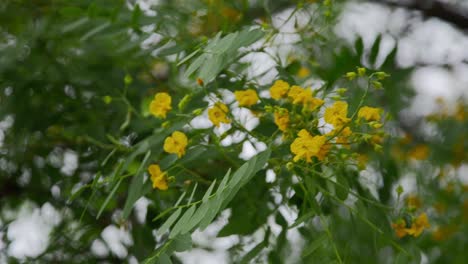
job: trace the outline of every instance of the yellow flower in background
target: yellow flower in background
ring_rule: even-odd
[[[181,157],[185,154],[185,150],[188,143],[188,140],[186,136],[183,132],[178,131],[174,131],[171,136],[166,138],[164,144],[164,149],[167,153],[176,154],[179,158]]]
[[[163,190],[167,190],[168,188],[168,184],[167,173],[161,171],[160,166],[155,164],[153,164],[148,167],[148,171],[150,175],[150,178],[153,184],[153,188]]]
[[[159,118],[166,118],[167,112],[168,112],[172,109],[171,104],[172,100],[171,96],[167,93],[162,92],[164,93],[157,93],[152,101],[151,100],[150,107],[150,113]]]
[[[220,123],[224,123],[228,124],[231,122],[227,116],[228,111],[228,107],[223,103],[217,102],[212,108],[208,109],[208,115],[209,119],[216,127],[220,127]]]
[[[337,101],[331,106],[326,109],[325,108],[324,118],[327,123],[334,125],[335,129],[341,127],[350,121],[350,120],[347,116],[348,109],[348,105],[346,102],[342,101]]]
[[[393,229],[394,229],[396,234],[398,238],[401,238],[407,235],[408,234],[406,230],[406,223],[403,219],[399,219],[396,223],[392,223],[391,225]]]
[[[296,75],[300,78],[304,78],[310,75],[310,70],[306,67],[302,66],[299,70]]]
[[[411,228],[406,228],[405,230],[409,235],[413,235],[414,237],[418,237],[424,230],[425,229],[430,227],[426,213],[422,213],[414,220],[411,226]]]
[[[239,106],[246,106],[248,107],[254,105],[258,102],[259,98],[256,91],[252,89],[247,89],[249,90],[240,91],[236,91],[234,92],[236,100],[239,102]]]
[[[286,82],[282,80],[278,80],[274,82],[270,89],[270,94],[273,99],[278,100],[281,98],[287,97],[286,96],[289,90],[290,85]]]
[[[274,121],[276,125],[277,125],[279,130],[284,131],[288,128],[290,120],[288,111],[286,110],[288,109],[279,109],[281,110],[276,110],[274,113]]]
[[[308,110],[313,111],[318,108],[322,106],[324,104],[324,100],[314,97],[308,97],[310,98],[306,98],[304,104]]]
[[[295,85],[293,86],[292,86],[288,94],[288,98],[289,96],[292,100],[292,103],[295,104],[303,104],[310,98],[312,98],[312,91],[309,89],[305,89],[299,86]]]
[[[408,156],[414,159],[419,160],[424,160],[428,158],[430,149],[429,148],[427,145],[420,144],[418,145],[417,145],[408,152]]]
[[[420,208],[422,204],[421,200],[418,196],[414,195],[409,195],[406,199],[407,206],[410,208],[412,208],[416,209]]]
[[[324,153],[319,153],[322,149],[323,146],[326,142],[326,136],[311,136],[307,130],[303,129],[298,133],[298,136],[293,142],[290,146],[291,152],[296,155],[293,159],[295,162],[299,160],[304,159],[308,162],[312,162],[312,157],[315,156],[324,159]],[[327,150],[323,152],[328,152]]]
[[[380,114],[382,110],[383,109],[370,107],[366,106],[363,106],[365,107],[361,107],[358,112],[358,118],[362,118],[366,120],[367,121],[380,121],[381,117]]]

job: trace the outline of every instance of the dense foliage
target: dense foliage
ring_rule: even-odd
[[[67,1],[57,0],[35,1],[9,0],[0,2],[0,116],[3,141],[0,150],[1,232],[8,232],[8,225],[15,220],[14,212],[28,201],[40,206],[48,202],[61,213],[61,220],[54,228],[46,249],[39,255],[18,259],[7,254],[8,238],[0,237],[6,244],[3,253],[9,262],[69,263],[120,262],[131,258],[112,252],[100,256],[91,252],[93,241],[100,240],[104,229],[112,225],[129,234],[128,255],[146,263],[180,263],[177,253],[204,246],[192,243],[191,233],[204,230],[226,211],[229,219],[219,230],[218,237],[239,236],[238,242],[229,249],[230,261],[238,263],[419,263],[422,253],[433,263],[462,263],[467,256],[468,188],[460,182],[461,166],[468,161],[468,109],[461,99],[457,106],[448,106],[440,99],[441,112],[411,123],[401,113],[411,100],[412,91],[407,82],[412,68],[400,69],[395,66],[396,47],[378,63],[380,37],[367,49],[360,38],[351,45],[334,35],[333,28],[344,1],[159,1],[150,7],[145,1]],[[143,197],[148,203],[147,212],[141,220],[134,206]],[[293,241],[289,236],[295,231],[301,239]],[[402,178],[416,182],[410,187]]]

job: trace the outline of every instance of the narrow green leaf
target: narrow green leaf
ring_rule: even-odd
[[[311,254],[322,245],[323,241],[324,243],[327,238],[327,234],[325,233],[323,233],[318,237],[309,245],[303,250],[302,255],[304,257],[305,257]]]
[[[187,69],[184,75],[187,78],[191,76],[195,71],[199,69],[202,64],[206,61],[207,57],[207,55],[205,54],[203,54],[198,57],[198,58],[193,61]]]
[[[159,229],[157,232],[158,237],[160,235],[161,235],[167,231],[178,218],[180,215],[183,209],[179,208],[169,217]]]
[[[177,67],[178,67],[183,64],[189,60],[201,51],[200,47],[199,49],[197,49],[193,52],[182,59],[177,65]]]
[[[225,56],[221,55],[213,55],[209,57],[208,56],[207,60],[209,63],[204,64],[199,73],[199,78],[200,78],[206,83],[210,82],[213,79],[217,76],[222,69],[223,64],[225,60]]]
[[[151,156],[151,150],[148,150],[138,170],[137,171],[135,176],[134,176],[130,185],[128,194],[123,211],[123,218],[127,218],[128,217],[135,202],[141,197],[143,189],[144,173],[146,167],[150,156]]]
[[[111,192],[107,197],[103,204],[102,204],[98,213],[96,217],[96,219],[98,219],[107,205],[113,197],[115,194],[122,181],[122,179],[120,179],[115,185]]]
[[[216,178],[209,187],[205,194],[204,195],[202,199],[203,203],[207,202],[216,183]]]
[[[173,244],[174,246],[174,251],[179,252],[181,252],[189,250],[192,248],[192,243],[191,234],[182,234],[184,235],[180,235],[174,238]]]
[[[195,183],[195,185],[192,192],[190,197],[187,203],[188,204],[190,204],[191,203],[196,190],[198,185],[198,183]]]
[[[88,32],[83,36],[80,39],[81,42],[83,42],[90,38],[91,37],[99,33],[104,30],[108,27],[110,26],[110,22],[107,22],[103,23],[97,27],[93,29]]]
[[[382,35],[379,35],[374,42],[370,52],[369,62],[373,65],[375,65],[378,55],[380,47],[381,39],[382,39]]]
[[[170,239],[180,234],[182,234],[184,227],[185,226],[189,223],[190,219],[195,211],[196,207],[197,206],[193,205],[187,210],[175,225],[172,230],[169,236]]]
[[[313,212],[309,212],[299,217],[298,217],[294,223],[289,227],[287,228],[290,229],[295,228],[297,226],[311,218],[317,213]]]

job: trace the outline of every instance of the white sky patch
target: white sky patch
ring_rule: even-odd
[[[378,194],[377,189],[383,186],[383,181],[381,173],[374,168],[370,166],[367,166],[366,169],[359,172],[360,178],[359,176],[359,181],[362,186],[368,189],[373,196],[378,199],[379,199],[379,195]]]
[[[148,205],[151,204],[151,200],[150,200],[145,197],[140,197],[142,198],[138,199],[134,206],[134,208],[138,222],[142,224],[145,223],[146,218],[147,210]]]
[[[109,250],[104,242],[100,239],[96,239],[92,242],[91,247],[91,251],[95,256],[102,257],[107,257],[109,253]]]
[[[243,144],[242,152],[239,154],[239,158],[245,160],[249,160],[258,153],[266,149],[267,148],[266,144],[262,142],[255,139],[246,140]]]
[[[63,157],[62,167],[60,169],[61,173],[63,173],[65,175],[69,176],[73,175],[75,171],[78,167],[78,156],[75,151],[69,150],[68,149],[64,152]]]
[[[7,237],[10,242],[7,251],[10,256],[15,258],[22,259],[29,257],[33,258],[43,253],[47,248],[49,244],[49,236],[54,227],[60,223],[61,219],[61,215],[53,206],[46,202],[41,208],[31,208],[30,205],[24,206],[20,209],[17,218],[8,225]]]
[[[120,258],[125,258],[128,254],[127,246],[133,245],[133,241],[131,236],[129,232],[121,228],[120,229],[114,225],[108,225],[103,231],[101,235],[103,239],[113,254]]]

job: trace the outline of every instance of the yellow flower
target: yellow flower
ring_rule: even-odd
[[[162,172],[159,165],[153,164],[148,167],[148,171],[151,176],[150,178],[153,184],[153,188],[163,190],[167,190],[168,188],[167,172]]]
[[[342,101],[336,101],[332,106],[325,109],[324,118],[326,122],[332,124],[336,128],[342,127],[344,125],[350,121],[350,119],[346,117],[347,115],[348,105],[346,102]]]
[[[381,117],[380,114],[382,110],[380,108],[376,108],[365,106],[363,107],[361,107],[358,112],[358,118],[362,118],[366,120],[367,121],[380,121]]]
[[[313,97],[309,97],[308,99],[307,97],[304,103],[308,110],[313,111],[318,108],[324,104],[324,101],[321,99]]]
[[[166,118],[166,114],[172,109],[171,104],[171,100],[172,102],[171,96],[167,93],[162,92],[164,93],[157,93],[152,101],[151,100],[150,107],[150,113],[159,118]]]
[[[297,76],[300,78],[304,78],[310,75],[310,70],[307,68],[303,66],[302,66],[297,73]]]
[[[290,146],[290,149],[293,154],[295,154],[294,160],[295,162],[302,159],[306,159],[307,162],[311,162],[313,156],[323,159],[328,150],[322,148],[326,142],[326,136],[311,136],[309,132],[303,129],[298,133],[298,136],[293,142]]]
[[[420,145],[416,145],[413,149],[410,150],[408,154],[409,156],[410,157],[417,160],[424,160],[428,158],[429,154],[429,148],[427,145],[419,144]]]
[[[164,151],[165,151],[172,154],[176,154],[179,158],[183,156],[185,154],[185,150],[188,143],[188,140],[185,134],[179,131],[174,131],[171,136],[166,138],[164,144]]]
[[[247,89],[249,90],[240,91],[236,91],[234,92],[236,100],[239,102],[239,106],[246,106],[248,107],[254,105],[258,102],[259,98],[255,90],[251,89]]]
[[[274,121],[275,123],[281,131],[285,131],[289,125],[290,120],[288,111],[286,110],[288,109],[281,109],[274,112]]]
[[[392,223],[391,225],[393,229],[394,229],[396,234],[398,238],[401,238],[407,235],[408,234],[406,228],[406,223],[403,219],[399,219],[396,223]]]
[[[292,98],[293,105],[294,104],[303,104],[305,103],[307,99],[312,98],[312,91],[309,89],[305,89],[299,86],[295,85],[293,86],[292,86],[288,94],[289,97]]]
[[[273,99],[277,100],[286,96],[288,92],[290,86],[289,85],[287,82],[280,80],[278,80],[274,82],[270,89],[270,94]]]
[[[406,199],[407,206],[410,208],[412,208],[416,209],[420,208],[422,203],[419,197],[415,195],[409,195]]]
[[[414,237],[418,237],[424,230],[425,229],[430,227],[426,213],[421,213],[413,222],[411,228],[406,228],[405,230],[409,235],[413,235]]]
[[[227,116],[228,111],[228,107],[223,103],[217,102],[212,108],[208,109],[208,116],[210,121],[217,127],[219,127],[220,123],[224,123],[228,124],[231,122]]]

